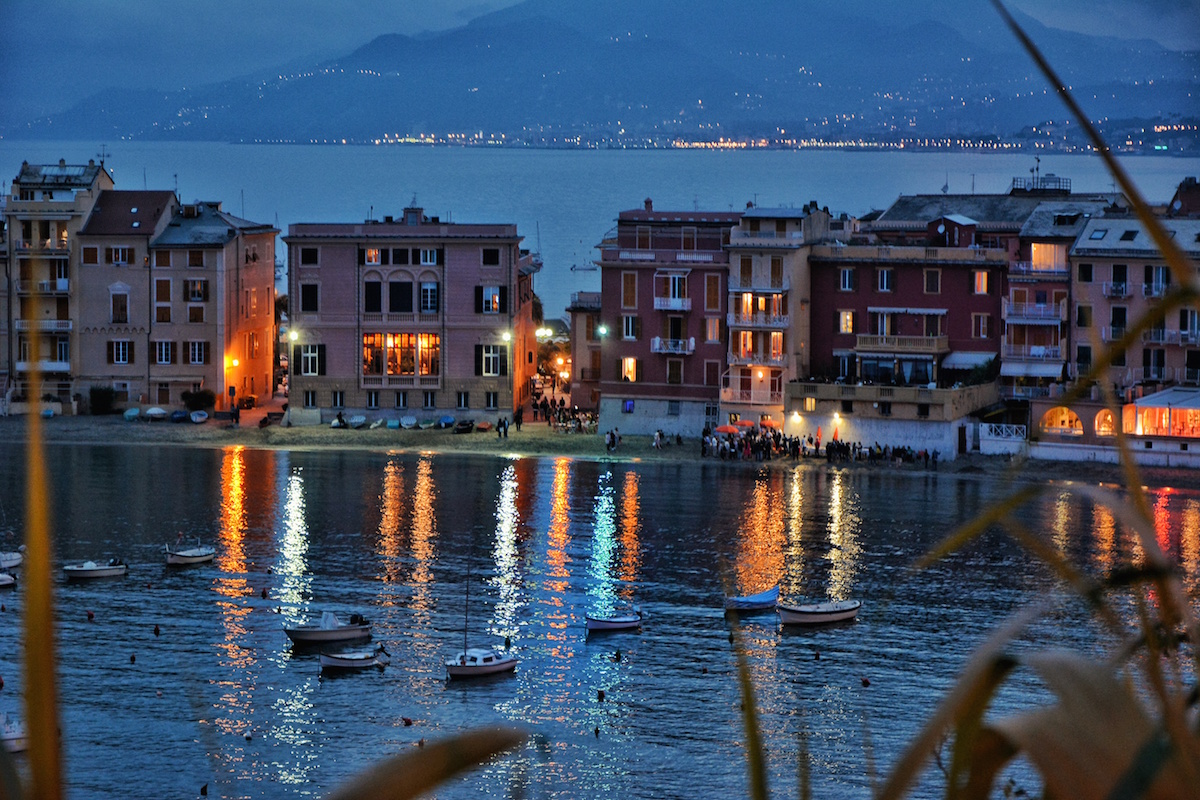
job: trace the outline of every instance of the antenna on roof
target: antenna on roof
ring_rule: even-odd
[[[946,173],[946,177],[944,185],[941,188],[941,193],[946,194],[949,188],[948,183],[948,170]]]
[[[147,188],[147,175],[145,165],[143,168],[143,189],[146,190]]]
[[[102,142],[100,152],[97,154],[100,160],[102,166],[107,156],[112,154],[107,150],[105,143],[104,145]]]

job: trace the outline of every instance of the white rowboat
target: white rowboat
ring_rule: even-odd
[[[777,603],[779,595],[779,587],[775,586],[770,589],[751,595],[735,597],[726,596],[724,604],[725,609],[733,611],[745,611],[774,609]]]
[[[381,644],[373,649],[332,653],[322,652],[319,656],[321,671],[358,670],[374,667],[382,667],[388,664],[390,660],[389,655]]]
[[[10,551],[8,552],[0,552],[0,570],[5,570],[10,569],[19,565],[23,562],[23,553],[19,551]]]
[[[513,671],[519,662],[515,655],[492,648],[470,648],[445,662],[449,678],[462,678],[477,677]]]
[[[347,622],[342,622],[333,612],[324,611],[319,623],[302,625],[291,628],[285,628],[285,632],[292,641],[300,644],[346,641],[361,639],[369,639],[371,635],[371,623],[359,614],[352,614]]]
[[[641,611],[636,608],[615,611],[605,616],[585,614],[586,625],[587,631],[602,631],[631,629],[640,627],[643,619]]]
[[[16,579],[13,575],[6,573],[0,573],[0,588],[13,588],[16,584]]]
[[[781,622],[785,624],[810,625],[824,624],[849,620],[855,618],[861,606],[861,601],[855,600],[844,600],[810,604],[797,605],[779,604],[777,608]]]
[[[195,546],[187,547],[164,545],[166,561],[167,565],[189,565],[212,561],[215,556],[215,547],[208,545],[200,545],[198,541]]]
[[[112,558],[102,565],[92,561],[86,561],[80,564],[66,565],[62,569],[68,580],[75,580],[122,576],[126,574],[127,566],[124,562],[117,558]]]

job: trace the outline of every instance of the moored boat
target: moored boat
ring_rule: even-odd
[[[23,561],[23,555],[24,545],[17,551],[12,551],[0,552],[0,570],[7,570],[20,565]]]
[[[110,558],[106,563],[98,563],[94,561],[86,561],[79,564],[63,565],[63,571],[68,580],[74,580],[109,577],[116,577],[125,575],[127,571],[127,566],[120,558]]]
[[[170,417],[170,421],[175,424],[187,422],[189,418],[188,411],[180,410],[171,411]]]
[[[758,593],[744,596],[725,596],[724,605],[726,610],[737,611],[770,610],[775,608],[779,597],[779,588],[777,585],[771,588]]]
[[[449,678],[479,677],[513,671],[520,660],[512,653],[492,648],[468,648],[445,662]]]
[[[390,660],[388,652],[381,644],[371,649],[335,652],[322,652],[319,656],[321,671],[335,671],[360,670],[369,668],[386,666]]]
[[[13,588],[16,584],[16,578],[12,575],[8,573],[0,573],[0,589],[5,588]]]
[[[798,605],[779,603],[777,608],[782,624],[811,625],[823,624],[850,620],[855,618],[861,606],[861,600],[844,600]]]
[[[166,410],[160,407],[151,407],[145,411],[146,418],[151,421],[160,421],[168,419],[168,414]]]
[[[141,413],[139,408],[129,408],[123,412],[124,419],[127,421],[133,421],[138,419]]]
[[[474,424],[473,420],[463,420],[456,423],[453,428],[453,433],[458,434],[469,433],[474,430]]]
[[[184,546],[178,543],[174,545],[164,545],[166,561],[167,565],[185,565],[201,563],[214,560],[215,554],[215,547],[210,545],[201,545],[198,540],[194,546]]]
[[[348,622],[344,622],[332,611],[324,611],[318,623],[302,625],[284,629],[289,638],[294,642],[302,644],[311,643],[321,643],[341,641],[352,641],[358,639],[368,639],[371,635],[371,623],[359,614],[351,614]]]
[[[0,743],[10,753],[24,752],[28,746],[26,733],[23,725],[5,712],[0,712]]]
[[[437,424],[436,420],[430,419],[424,419],[419,422],[418,427],[423,430],[433,429]]]
[[[605,615],[599,615],[585,614],[585,623],[587,631],[598,631],[621,630],[638,628],[642,625],[643,615],[638,607],[619,609]]]

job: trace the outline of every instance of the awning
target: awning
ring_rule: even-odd
[[[971,369],[986,364],[998,355],[993,352],[974,352],[956,351],[949,354],[940,365],[944,369]]]
[[[1163,391],[1136,399],[1133,404],[1139,408],[1168,408],[1172,410],[1189,409],[1200,409],[1200,389],[1190,389],[1179,387],[1174,387]]]
[[[933,315],[942,316],[947,315],[948,310],[943,308],[923,308],[901,307],[874,307],[868,306],[868,313],[894,313],[918,315]]]
[[[935,357],[930,354],[908,353],[889,353],[859,352],[855,351],[859,358],[864,359],[880,360],[901,361],[932,361]]]
[[[1061,378],[1064,362],[1036,362],[1006,361],[1001,364],[1001,375],[1008,377],[1028,377],[1057,379]]]

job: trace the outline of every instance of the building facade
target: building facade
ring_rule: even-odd
[[[288,248],[291,341],[289,413],[293,424],[328,422],[339,413],[401,418],[405,416],[471,418],[508,417],[527,400],[536,368],[537,344],[533,322],[533,279],[541,262],[521,249],[516,225],[450,223],[426,216],[421,208],[406,208],[400,219],[368,220],[361,224],[323,223],[291,225],[285,238]]]
[[[576,292],[571,295],[571,303],[566,310],[570,320],[570,339],[572,359],[571,396],[573,405],[584,410],[597,410],[599,405],[603,337],[607,332],[602,323],[602,305],[600,292]]]

